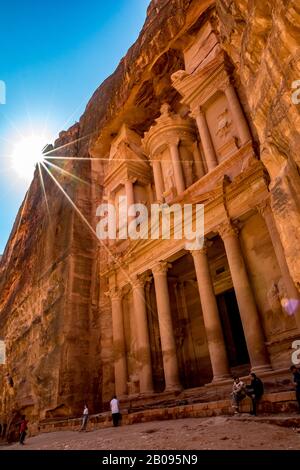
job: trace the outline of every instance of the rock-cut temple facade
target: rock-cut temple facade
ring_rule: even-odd
[[[251,369],[275,388],[282,388],[288,380],[294,341],[300,338],[300,199],[299,152],[300,106],[295,99],[294,81],[300,78],[299,60],[300,10],[297,0],[263,2],[191,0],[152,0],[140,36],[112,75],[95,92],[79,122],[61,134],[47,155],[68,157],[42,170],[47,203],[38,170],[21,207],[1,261],[0,274],[0,337],[6,344],[6,363],[0,366],[1,421],[6,421],[15,413],[25,412],[32,422],[80,415],[84,401],[88,403],[91,414],[105,411],[114,392],[125,405],[151,404],[187,393],[205,397],[210,393],[217,394],[233,375],[246,376]],[[201,249],[189,249],[184,238],[166,240],[147,238],[98,240],[95,234],[98,221],[97,208],[107,202],[118,208],[122,197],[150,208],[152,204],[204,204],[204,243]]]

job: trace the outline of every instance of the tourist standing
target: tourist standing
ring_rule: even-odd
[[[294,365],[292,365],[290,369],[293,375],[293,380],[295,384],[296,392],[296,398],[299,406],[298,413],[300,413],[300,372],[298,368]]]
[[[120,418],[120,413],[119,402],[115,395],[113,397],[110,403],[110,407],[112,415],[113,425],[114,427],[118,426]]]
[[[86,429],[89,417],[89,413],[87,405],[85,403],[84,407],[82,419],[82,425],[80,429],[80,431],[86,431]]]
[[[23,415],[20,424],[19,433],[20,437],[19,438],[19,443],[22,445],[24,445],[24,441],[26,436],[26,432],[28,428],[27,423],[25,416],[26,415]]]
[[[246,395],[245,390],[245,384],[237,377],[235,377],[233,383],[231,397],[232,395],[232,406],[234,409],[234,413],[237,414],[239,413],[239,403],[244,399]]]
[[[251,414],[255,416],[256,416],[257,410],[257,404],[258,402],[261,398],[264,392],[264,388],[263,383],[259,377],[257,377],[255,373],[250,373],[251,382],[249,386],[246,386],[246,394],[251,398],[252,402],[252,409],[250,413]]]

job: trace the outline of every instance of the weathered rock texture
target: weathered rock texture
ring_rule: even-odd
[[[171,75],[186,67],[185,50],[209,22],[210,32],[202,45],[195,60],[201,64],[213,57],[214,51],[222,50],[252,133],[257,158],[246,164],[251,186],[251,171],[259,173],[269,186],[272,208],[295,291],[300,282],[299,248],[300,244],[299,155],[299,106],[291,101],[292,81],[300,79],[299,58],[299,6],[297,0],[268,2],[239,0],[153,0],[148,9],[146,21],[138,39],[122,60],[114,74],[101,85],[92,97],[80,122],[61,134],[55,144],[52,155],[79,157],[79,161],[67,160],[60,164],[64,172],[51,167],[52,173],[83,215],[84,221],[46,171],[42,169],[47,198],[46,202],[38,170],[21,207],[0,265],[0,337],[5,338],[7,347],[7,364],[0,369],[1,419],[6,422],[24,410],[32,423],[42,419],[76,415],[80,414],[84,401],[88,402],[91,413],[103,410],[114,391],[114,364],[111,304],[106,292],[112,288],[105,273],[113,268],[106,249],[95,239],[96,208],[103,199],[104,181],[109,167],[107,163],[111,145],[124,123],[141,139],[160,115],[161,106],[167,102],[174,112],[186,118],[188,108],[172,83]],[[260,216],[252,213],[245,223],[241,238],[250,280],[255,289],[255,298],[274,367],[286,366],[289,360],[290,339],[297,334],[294,319],[285,316],[279,328],[277,322],[282,313],[277,288],[280,273],[266,226]],[[180,381],[187,387],[202,385],[211,379],[211,366],[203,319],[199,320],[200,303],[192,258],[185,258],[183,264],[173,264],[172,278],[169,282],[171,309],[182,312],[174,315],[175,342],[179,357]],[[154,288],[152,284],[145,293],[149,308],[148,317],[155,391],[160,392],[164,388],[163,363]],[[135,325],[132,315],[132,294],[129,290],[124,296],[127,363],[131,392],[135,392],[135,375],[137,368]],[[218,285],[232,286],[222,243],[220,238],[212,262],[216,294],[221,293]],[[174,278],[190,274],[191,278],[186,286],[187,307],[183,310],[178,283],[173,288]],[[212,180],[209,194],[219,191],[226,196],[228,178]],[[187,164],[185,176],[187,186],[195,181]],[[242,178],[236,174],[244,168],[229,173],[237,186]],[[267,304],[266,297],[272,285],[276,291]],[[128,250],[126,246],[113,251],[120,257]],[[15,385],[10,387],[5,376],[8,372],[13,379]],[[225,273],[220,281],[216,273],[221,266]],[[192,148],[187,146],[183,151],[189,156]],[[253,187],[253,197],[261,190]],[[197,132],[191,123],[191,135]],[[77,176],[73,180],[67,172]]]
[[[88,393],[81,389],[86,387],[89,363],[85,359],[89,352],[89,338],[92,334],[92,324],[89,319],[91,310],[90,295],[91,270],[90,263],[94,251],[89,232],[74,216],[73,209],[46,171],[42,168],[47,203],[45,199],[38,170],[18,215],[1,263],[1,334],[6,340],[8,362],[7,369],[14,380],[14,387],[9,387],[2,374],[2,411],[6,413],[26,408],[28,415],[35,419],[42,413],[65,415],[71,413],[75,389],[81,394]],[[90,186],[84,186],[84,195],[76,180],[72,181],[66,173],[53,169],[52,173],[79,207],[84,206],[86,217],[89,213],[88,205]],[[77,139],[79,132],[79,126],[75,125],[67,132],[62,132],[55,145],[62,146]],[[79,154],[77,144],[71,144],[59,152],[66,156],[75,156]],[[89,160],[80,169],[81,179],[89,178]],[[76,175],[76,164],[63,165]],[[80,301],[76,300],[80,290]]]
[[[273,211],[292,277],[299,288],[300,284],[300,260],[299,253],[300,231],[299,207],[300,181],[299,176],[300,106],[291,99],[296,90],[292,83],[300,79],[300,6],[297,0],[280,1],[238,0],[231,1],[219,0],[216,2],[218,15],[220,22],[220,35],[223,46],[235,66],[235,75],[239,88],[241,97],[260,151],[260,155],[271,177],[270,191]]]

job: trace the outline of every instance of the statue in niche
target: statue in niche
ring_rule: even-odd
[[[163,117],[169,117],[171,113],[171,108],[169,104],[168,103],[164,103],[163,105],[162,103],[160,110],[162,118]]]
[[[229,116],[228,110],[226,107],[222,113],[218,115],[217,120],[217,129],[216,136],[217,134],[220,138],[225,139],[230,130],[232,122]]]
[[[267,294],[268,301],[271,312],[270,319],[271,327],[270,331],[272,335],[286,329],[287,327],[287,313],[284,306],[288,298],[284,282],[282,278],[280,278],[277,283],[273,281],[272,285]]]
[[[186,183],[187,188],[188,187],[193,184],[193,166],[193,161],[182,161],[182,166],[183,166]]]

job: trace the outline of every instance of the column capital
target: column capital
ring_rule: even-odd
[[[217,230],[220,236],[223,240],[229,236],[237,236],[239,232],[239,228],[235,225],[233,225],[231,221],[227,221],[222,223],[217,227]]]
[[[227,89],[234,85],[231,82],[230,77],[227,75],[226,77],[224,76],[221,82],[217,85],[218,90],[224,93],[225,93]]]
[[[139,288],[144,288],[145,285],[147,281],[147,277],[144,275],[135,275],[131,277],[131,283],[132,289]]]
[[[180,138],[177,136],[167,136],[166,141],[169,147],[174,146],[178,147],[178,146],[180,142]]]
[[[203,116],[205,115],[205,111],[203,107],[204,106],[197,105],[196,107],[192,108],[190,112],[190,116],[194,118],[195,120],[198,116],[203,115]]]
[[[267,215],[271,212],[271,208],[269,198],[267,198],[256,205],[256,208],[260,215],[262,215],[265,219],[266,215]]]
[[[193,249],[189,250],[194,259],[199,253],[201,254],[205,254],[206,256],[208,248],[213,245],[213,241],[209,240],[206,237],[204,240],[203,247],[198,249]]]
[[[172,267],[172,264],[166,261],[159,261],[154,267],[153,265],[152,271],[154,275],[158,275],[165,274],[167,273],[168,269]]]
[[[114,287],[112,288],[106,292],[105,291],[105,295],[111,299],[111,301],[116,300],[121,300],[123,296],[122,291],[117,288],[118,287]]]
[[[149,288],[147,287],[151,286],[153,280],[153,276],[152,273],[150,274],[145,274],[143,275],[144,283],[145,288]]]
[[[161,165],[161,161],[159,157],[159,153],[156,154],[152,156],[150,162],[149,160],[150,167],[154,169],[154,167],[162,166]]]
[[[161,157],[162,149],[166,149],[167,148],[167,144],[165,142],[165,144],[156,149],[151,153],[150,158],[150,165],[153,166],[153,164],[157,163],[161,163]]]
[[[133,184],[137,181],[137,177],[131,176],[127,176],[123,181],[122,183],[125,185],[128,181],[129,182]]]
[[[207,248],[208,247],[204,246],[200,249],[193,249],[189,250],[190,254],[194,257],[193,258],[197,257],[198,254],[205,254],[206,256],[207,252]]]

